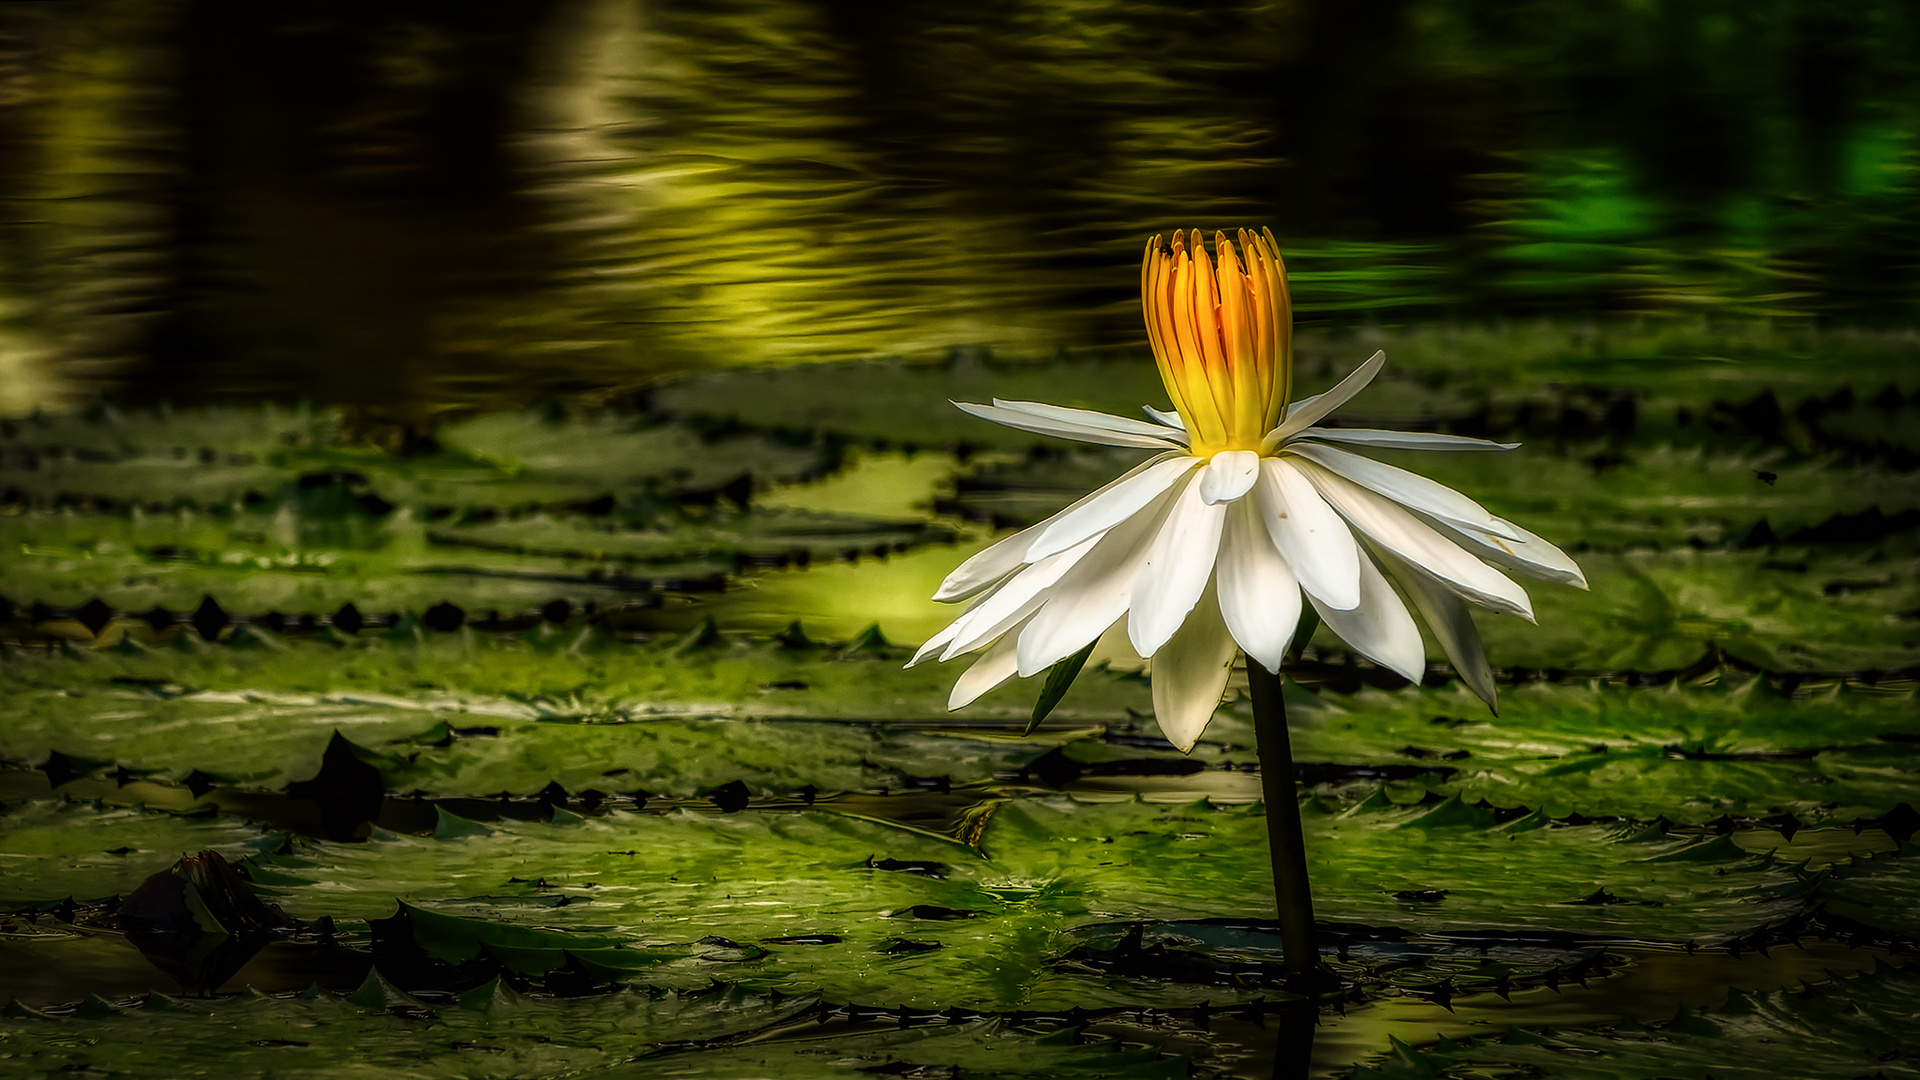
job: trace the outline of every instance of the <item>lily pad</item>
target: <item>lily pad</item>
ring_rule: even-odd
[[[1801,447],[1824,440],[1868,449],[1886,443],[1910,447],[1910,410],[1893,417],[1852,397],[1833,403],[1833,396],[1853,384],[1911,386],[1912,344],[1897,335],[1814,336],[1755,323],[1738,328],[1618,323],[1589,329],[1545,322],[1507,328],[1413,326],[1358,335],[1303,328],[1295,335],[1295,394],[1302,397],[1328,387],[1378,347],[1388,353],[1388,368],[1337,419],[1352,426],[1414,427],[1474,434],[1531,433],[1558,438],[1660,441],[1689,445]],[[964,417],[948,401],[1034,400],[1136,416],[1142,405],[1165,406],[1167,397],[1146,349],[1116,355],[1070,358],[1049,363],[823,364],[769,371],[732,371],[695,376],[657,391],[654,405],[667,415],[924,447],[959,445],[1013,449],[1067,444]],[[1811,423],[1796,413],[1806,400],[1823,406]],[[1739,409],[1765,393],[1775,407]],[[1741,417],[1755,414],[1772,418],[1757,427]]]
[[[1152,986],[1055,970],[1050,961],[1075,947],[1077,931],[1103,923],[1201,918],[1261,919],[1271,903],[1259,807],[1219,808],[1203,804],[1092,803],[1056,798],[1012,800],[996,809],[979,835],[980,851],[908,828],[827,812],[653,815],[622,813],[552,824],[503,821],[445,838],[382,834],[366,845],[299,841],[294,853],[253,859],[269,896],[299,918],[384,919],[397,899],[440,916],[614,938],[634,949],[632,975],[640,981],[682,986],[711,974],[754,987],[818,990],[837,1000],[896,1001],[917,1007],[1040,1008],[1142,1000],[1195,1004],[1220,988]],[[1548,826],[1539,818],[1496,826],[1492,814],[1453,802],[1410,808],[1370,802],[1343,814],[1309,813],[1308,844],[1322,919],[1435,934],[1534,933],[1580,940],[1663,940],[1711,945],[1751,934],[1807,910],[1811,879],[1721,839],[1667,838],[1632,827]],[[702,943],[716,939],[761,945],[759,950],[702,963]],[[1445,895],[1439,904],[1404,899],[1423,890]]]
[[[1562,815],[1572,813],[1702,823],[1722,817],[1797,814],[1808,822],[1876,816],[1909,799],[1920,770],[1920,752],[1908,738],[1920,733],[1911,691],[1855,689],[1833,681],[1789,698],[1760,678],[1734,676],[1710,686],[1629,687],[1580,681],[1503,688],[1500,713],[1495,715],[1462,687],[1303,697],[1291,711],[1296,753],[1303,761],[1428,768],[1420,783],[1436,791]],[[1251,722],[1243,702],[1218,715],[1208,737],[1250,746]],[[1780,851],[1784,858],[1793,853],[1790,836]],[[1245,748],[1231,756],[1250,760]]]
[[[531,1078],[699,1078],[750,1080],[775,1075],[803,1080],[848,1080],[877,1073],[939,1075],[964,1068],[970,1076],[1168,1080],[1212,1073],[1193,1071],[1190,1059],[1136,1043],[1123,1046],[1109,1037],[1074,1038],[1027,1031],[995,1019],[929,1024],[906,1030],[848,1030],[792,1023],[816,1008],[811,997],[764,997],[729,989],[687,994],[630,992],[559,1000],[528,998],[496,984],[446,1003],[411,999],[375,1007],[319,990],[291,998],[178,999],[151,995],[142,1006],[60,1018],[37,1015],[0,1017],[0,1031],[16,1062],[38,1071],[203,1077],[261,1074],[346,1078],[398,1071],[425,1078],[507,1075]]]
[[[1603,671],[1660,671],[1687,667],[1714,645],[1741,661],[1774,671],[1835,673],[1898,669],[1920,662],[1920,622],[1905,614],[1920,605],[1920,577],[1913,559],[1879,560],[1871,556],[1753,551],[1682,551],[1589,553],[1579,558],[1592,587],[1585,592],[1557,586],[1533,587],[1538,625],[1501,617],[1477,619],[1490,657],[1499,665]]]
[[[424,1077],[469,1077],[476,1074],[545,1077],[573,1076],[663,1044],[726,1039],[771,1026],[808,1010],[810,998],[771,999],[731,990],[693,994],[629,992],[554,1001],[529,998],[497,985],[458,1000],[427,1003],[401,995],[395,1004],[368,1008],[361,993],[344,998],[318,989],[290,999],[248,994],[223,999],[183,999],[151,995],[141,1007],[114,1010],[99,1016],[0,1018],[0,1027],[16,1065],[44,1072],[97,1071],[112,1075],[206,1077],[297,1073],[317,1077],[359,1077],[397,1071]]]
[[[20,602],[74,607],[95,599],[128,616],[158,608],[190,612],[207,596],[233,614],[328,614],[350,602],[368,613],[419,612],[448,599],[474,611],[529,612],[559,598],[574,604],[617,604],[660,591],[701,587],[732,566],[731,556],[714,563],[708,546],[696,544],[678,549],[678,560],[636,567],[583,556],[539,558],[479,548],[433,544],[426,524],[407,509],[398,509],[379,518],[335,519],[329,534],[310,543],[301,539],[299,515],[229,513],[215,517],[198,513],[83,515],[54,512],[1,517],[0,593]]]
[[[230,817],[190,817],[136,808],[95,808],[73,803],[42,800],[13,805],[0,818],[0,909],[13,910],[72,897],[83,903],[131,893],[147,876],[166,869],[185,854],[208,849],[222,850],[235,859],[279,845],[283,839],[243,820]]]
[[[1631,938],[1711,943],[1737,936],[1800,911],[1806,886],[1789,870],[1722,841],[1641,837],[1636,826],[1546,826],[1543,816],[1498,825],[1494,815],[1453,800],[1404,808],[1376,798],[1340,813],[1306,814],[1307,847],[1318,917],[1335,922],[1399,927],[1416,932],[1534,930],[1598,939]],[[998,812],[981,841],[992,862],[1016,880],[1070,879],[1091,897],[1088,911],[1114,918],[1263,917],[1272,901],[1263,847],[1264,816],[1258,807],[1124,803],[1096,804],[1056,800],[1018,800]],[[1400,893],[1446,891],[1441,903],[1424,904],[1399,897]],[[1604,888],[1622,901],[1602,906],[1577,903]]]
[[[283,501],[278,509],[77,514],[69,511],[34,511],[0,518],[0,596],[73,607],[95,598],[128,615],[153,609],[190,610],[206,595],[239,614],[325,614],[350,601],[366,611],[420,611],[447,599],[475,612],[532,610],[554,600],[612,603],[658,591],[713,588],[722,574],[746,565],[787,565],[895,552],[955,538],[949,526],[797,511],[740,512],[718,508],[634,528],[595,518],[536,515],[481,524],[427,523],[407,508],[371,515],[357,507],[317,517]]]
[[[1503,454],[1368,452],[1370,456],[1415,472],[1468,495],[1495,513],[1567,546],[1607,549],[1628,546],[1717,545],[1752,542],[1755,525],[1765,519],[1771,537],[1845,538],[1846,530],[1821,529],[1836,518],[1877,514],[1882,533],[1912,533],[1920,524],[1897,515],[1920,504],[1920,480],[1913,471],[1849,462],[1832,454],[1813,458],[1781,448],[1710,453],[1701,447],[1660,445],[1624,452],[1586,447],[1587,452],[1543,441]],[[1144,457],[1144,452],[1090,448],[1025,457],[1017,462],[987,465],[960,481],[958,494],[946,506],[969,517],[1009,525],[1036,523],[1125,472]],[[1881,537],[1855,530],[1867,542]]]
[[[689,521],[669,528],[633,529],[610,528],[579,517],[539,516],[428,530],[429,543],[550,558],[604,560],[612,562],[673,563],[704,558],[728,567],[734,563],[767,564],[806,563],[879,552],[894,552],[932,542],[951,541],[957,535],[951,528],[930,523],[874,520],[849,515],[799,511],[756,511],[740,513],[717,511],[702,522]]]
[[[1910,942],[1920,941],[1920,867],[1915,866],[1920,849],[1908,842],[1895,851],[1853,860],[1829,870],[1830,879],[1822,884],[1822,897],[1827,912],[1863,927],[1896,935]]]
[[[0,428],[0,454],[30,450],[42,455],[68,453],[98,460],[145,454],[199,458],[202,450],[225,456],[266,454],[331,442],[339,438],[338,421],[330,414],[301,406],[286,410],[269,402],[257,409],[219,408],[187,410],[161,409],[124,409],[102,404],[79,414],[45,414],[7,420]]]
[[[857,1035],[825,1034],[666,1056],[590,1074],[596,1080],[650,1080],[669,1077],[696,1080],[758,1080],[771,1074],[796,1080],[859,1080],[875,1075],[945,1075],[1040,1080],[1177,1080],[1221,1075],[1179,1054],[1144,1044],[1140,1037],[1155,1033],[1138,1029],[1081,1036],[1070,1030],[1041,1035],[1023,1031],[1005,1020],[988,1020],[956,1025]]]
[[[1356,1070],[1357,1080],[1437,1080],[1512,1074],[1584,1080],[1650,1080],[1675,1077],[1712,1077],[1716,1080],[1759,1080],[1786,1075],[1817,1080],[1851,1080],[1860,1076],[1898,1076],[1920,1058],[1920,1047],[1912,1038],[1910,1018],[1920,1006],[1920,982],[1910,970],[1884,970],[1802,990],[1749,995],[1734,992],[1721,1008],[1682,1012],[1669,1022],[1649,1028],[1627,1024],[1609,1031],[1515,1029],[1502,1038],[1417,1048],[1397,1043],[1385,1061]]]
[[[925,769],[960,784],[1017,770],[1067,737],[1083,737],[1148,705],[1141,681],[1092,671],[1059,708],[1050,731],[1019,739],[1032,707],[1023,685],[997,691],[957,723],[946,711],[951,673],[927,666],[904,670],[902,650],[721,637],[628,644],[584,628],[508,641],[464,633],[392,640],[370,634],[354,643],[296,642],[277,648],[220,647],[188,652],[138,647],[46,654],[12,651],[0,666],[0,684],[11,704],[10,722],[0,733],[0,755],[35,764],[57,751],[100,770],[122,765],[136,775],[179,782],[196,771],[224,785],[274,789],[312,776],[334,731],[389,758],[382,766],[388,788],[442,794],[532,793],[555,781],[569,790],[640,790],[684,795],[741,778],[756,797],[810,787],[828,791],[899,787]]]
[[[535,412],[497,413],[439,428],[434,437],[447,450],[495,466],[502,475],[471,490],[422,474],[411,478],[414,484],[393,489],[408,498],[429,502],[451,494],[457,505],[512,505],[656,489],[685,492],[714,491],[742,479],[760,485],[818,475],[834,462],[830,452],[812,441],[781,441],[748,434],[705,438],[687,428],[616,416],[589,416],[558,419]]]
[[[297,477],[351,476],[392,504],[491,507],[580,503],[608,496],[620,502],[648,492],[666,496],[710,494],[735,485],[743,502],[754,487],[820,475],[835,463],[833,452],[822,444],[738,434],[707,437],[687,428],[636,417],[496,413],[443,426],[434,433],[439,451],[401,457],[346,443],[334,418],[307,412],[213,410],[179,415],[102,413],[102,419],[36,418],[11,422],[0,434],[0,466],[13,500],[102,500],[139,505],[218,505],[249,494],[269,495]]]

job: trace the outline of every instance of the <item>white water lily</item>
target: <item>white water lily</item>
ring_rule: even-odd
[[[971,605],[918,651],[911,663],[984,651],[953,687],[949,708],[961,708],[1014,675],[1032,676],[1079,652],[1124,617],[1133,649],[1150,660],[1154,710],[1166,738],[1185,751],[1195,744],[1220,701],[1237,652],[1277,674],[1299,623],[1303,594],[1328,628],[1361,654],[1417,683],[1425,672],[1425,648],[1406,600],[1420,613],[1459,675],[1492,708],[1498,693],[1468,605],[1533,619],[1529,596],[1500,570],[1586,588],[1580,569],[1562,551],[1447,487],[1344,448],[1498,452],[1517,445],[1439,434],[1318,426],[1379,374],[1385,355],[1378,352],[1325,394],[1291,402],[1291,313],[1282,261],[1270,232],[1217,235],[1211,260],[1197,231],[1149,242],[1141,276],[1149,343],[1175,411],[1145,410],[1152,422],[1033,402],[955,403],[974,415],[1023,430],[1089,443],[1156,450],[1157,454],[1049,519],[976,553],[946,579],[934,599]]]

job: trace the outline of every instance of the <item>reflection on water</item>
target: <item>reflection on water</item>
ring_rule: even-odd
[[[694,6],[635,0],[568,0],[544,5],[234,6],[210,0],[76,0],[0,4],[0,410],[107,388],[144,397],[319,397],[427,421],[441,405],[517,403],[558,393],[625,394],[682,369],[985,347],[1016,356],[1136,340],[1135,255],[1144,235],[1174,225],[1272,221],[1290,255],[1302,314],[1322,321],[1460,319],[1514,312],[1651,312],[1878,321],[1912,319],[1920,296],[1920,179],[1912,14],[1895,1],[1570,9],[1456,0],[1247,0],[1198,10],[1161,0],[1012,0],[962,9],[911,0],[727,0]]]
[[[1867,972],[1890,958],[1880,949],[1848,949],[1837,943],[1806,941],[1795,947],[1741,956],[1636,946],[1609,946],[1611,975],[1556,987],[1514,991],[1508,1001],[1484,994],[1455,997],[1446,1006],[1416,995],[1382,996],[1368,1002],[1321,1009],[1315,1029],[1303,1030],[1303,1015],[1220,1012],[1198,1025],[1178,1010],[1092,1021],[1085,1033],[1147,1038],[1168,1051],[1194,1054],[1219,1075],[1247,1078],[1348,1077],[1355,1063],[1378,1059],[1394,1039],[1417,1046],[1441,1038],[1498,1038],[1511,1027],[1610,1025],[1629,1017],[1646,1024],[1667,1021],[1680,1009],[1721,1008],[1731,990],[1760,993]],[[0,941],[0,993],[38,1007],[74,1002],[82,990],[128,1007],[150,992],[179,996],[183,989],[119,936],[93,930],[50,932]],[[370,960],[367,951],[278,942],[266,948],[220,989],[232,994],[249,987],[261,993],[291,994],[318,985],[344,994],[364,981]],[[801,1037],[820,1037],[821,1025],[809,1021]]]
[[[1762,993],[1800,984],[1808,985],[1872,970],[1887,959],[1878,949],[1850,949],[1837,942],[1804,940],[1793,947],[1742,956],[1647,946],[1609,946],[1614,975],[1588,982],[1514,992],[1507,1001],[1495,1001],[1491,994],[1453,1000],[1448,1007],[1412,996],[1390,997],[1324,1019],[1315,1041],[1315,1077],[1345,1076],[1352,1062],[1377,1053],[1390,1037],[1409,1044],[1429,1043],[1439,1038],[1500,1037],[1511,1027],[1535,1028],[1619,1023],[1623,1017],[1643,1022],[1669,1021],[1679,1009],[1720,1008],[1729,1000],[1729,992]]]

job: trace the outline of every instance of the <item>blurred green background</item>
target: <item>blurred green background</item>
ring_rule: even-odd
[[[1127,0],[992,0],[963,7],[920,0],[783,0],[253,4],[211,0],[73,0],[0,4],[0,412],[88,400],[295,400],[363,405],[417,423],[444,409],[632,393],[673,372],[863,356],[937,357],[954,348],[1022,358],[1139,341],[1134,263],[1145,235],[1174,227],[1271,223],[1289,256],[1301,315],[1326,327],[1527,317],[1760,319],[1817,326],[1908,326],[1920,303],[1920,14],[1901,0],[1286,0],[1198,5]]]

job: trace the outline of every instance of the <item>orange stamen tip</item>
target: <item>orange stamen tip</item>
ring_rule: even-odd
[[[1150,342],[1166,388],[1192,436],[1193,453],[1205,456],[1226,449],[1258,449],[1264,436],[1284,413],[1290,385],[1291,312],[1283,262],[1270,228],[1215,231],[1211,258],[1199,229],[1175,230],[1166,241],[1157,233],[1149,239],[1142,266],[1142,302]]]

